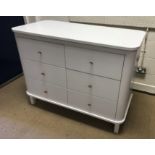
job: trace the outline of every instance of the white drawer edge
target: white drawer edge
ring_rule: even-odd
[[[87,94],[89,93],[79,91],[77,90],[71,89],[67,89],[67,91],[75,92],[76,94],[76,92],[80,94],[89,95],[87,96],[91,95],[90,96],[99,98],[103,100],[107,100],[114,103],[115,101],[117,105],[118,100],[114,100],[107,98],[99,96],[92,94],[94,95]]]
[[[96,76],[104,78],[109,79],[116,81],[121,81],[121,78],[120,80],[112,78],[99,75],[93,74],[86,72],[81,71],[69,68],[65,67],[67,68],[64,69],[74,71],[81,73],[90,74],[88,75]]]
[[[122,118],[124,119],[119,120],[109,119],[109,118],[94,114],[88,112],[74,107],[67,105],[64,103],[65,104],[52,100],[48,99],[44,97],[41,97],[37,95],[30,93],[27,91],[26,90],[26,94],[29,96],[31,96],[38,99],[54,104],[65,108],[70,109],[75,111],[80,112],[87,115],[103,120],[114,124],[121,124],[125,121],[128,111],[128,110],[130,106],[131,101],[133,96],[133,94],[130,94],[130,96],[127,107],[125,113],[124,117]]]
[[[42,80],[38,80],[36,81],[44,82],[44,84],[49,84],[53,86],[56,86],[57,87],[66,89],[67,92],[67,86],[65,87],[61,85],[51,82]],[[35,79],[27,76],[27,79],[30,80],[34,81]]]
[[[60,68],[66,69],[66,67],[59,66],[52,64],[47,63],[38,61],[33,59],[24,58],[22,55],[20,59],[23,61],[24,60],[28,60],[36,62],[40,62],[42,64],[53,66]]]
[[[64,43],[56,42],[55,40],[54,41],[52,40],[52,41],[51,40],[48,40],[48,38],[44,38],[44,37],[43,38],[40,38],[38,37],[37,38],[32,35],[26,35],[24,34],[24,35],[19,34],[21,35],[17,34],[17,38],[19,38],[19,39],[28,39],[28,40],[36,41],[36,42],[44,42],[49,44],[56,44],[56,45],[64,46],[65,44]],[[55,42],[54,41],[55,41]]]
[[[94,76],[102,77],[105,78],[117,81],[121,81],[121,78],[120,80],[108,77],[94,74],[89,73],[77,70],[65,67],[62,67],[55,65],[43,62],[37,61],[38,60],[29,59],[22,57],[21,56],[21,60],[28,60],[36,62],[40,62],[42,64],[54,66],[60,68],[64,68],[62,69],[74,71],[87,74]]]
[[[49,82],[51,86],[52,85],[58,87],[67,89],[68,88],[61,85],[48,81],[42,80],[37,80],[43,82],[46,84],[49,84]],[[34,81],[35,79],[31,77],[28,77],[27,75],[27,79]]]

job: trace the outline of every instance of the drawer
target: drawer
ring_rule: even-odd
[[[62,45],[56,44],[40,41],[33,40],[31,39],[17,38],[17,42],[19,51],[22,58],[24,58],[39,61],[49,64],[55,65],[57,66],[64,67],[65,65],[64,48],[64,46]]]
[[[73,107],[79,109],[83,110],[87,112],[91,112],[90,113],[105,117],[113,119],[115,118],[116,106],[117,102],[107,100],[102,98],[91,96],[87,94],[83,94],[75,91],[68,90],[68,104]]]
[[[105,98],[112,100],[116,100],[118,99],[119,89],[120,81],[110,79],[99,76],[96,76],[89,74],[84,73],[71,70],[67,70],[67,77],[68,89],[75,90],[84,93],[88,93],[88,94],[97,96]]]
[[[122,55],[109,53],[105,52],[88,50],[88,49],[73,47],[67,47],[69,46],[65,47],[66,57],[66,64],[67,68],[76,70],[84,72],[102,76],[107,77],[114,79],[120,80],[121,78],[121,74],[124,60],[124,56]]]
[[[23,59],[22,61],[25,77],[26,75],[29,79],[29,77],[36,80],[42,80],[48,82],[64,87],[66,87],[66,73],[65,68],[63,68],[51,65],[45,64],[42,63],[38,61],[34,61],[26,59]]]
[[[66,104],[67,102],[67,93],[66,88],[61,87],[56,85],[53,85],[50,83],[45,82],[47,83],[43,82],[45,81],[34,80],[26,78],[27,88],[30,93],[37,95],[41,97],[46,97],[44,98],[50,99],[54,101]]]

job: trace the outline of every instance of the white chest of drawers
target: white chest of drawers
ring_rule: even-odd
[[[26,25],[13,28],[14,31],[24,73],[27,87],[27,94],[30,96],[30,100],[32,104],[34,103],[36,98],[86,114],[112,123],[115,125],[114,132],[118,132],[120,124],[124,122],[125,120],[132,96],[130,92],[130,84],[139,49],[146,33],[142,31],[114,28],[71,23],[54,21],[42,21],[40,22]]]

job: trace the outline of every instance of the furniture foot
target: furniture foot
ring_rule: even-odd
[[[36,99],[34,97],[30,96],[29,95],[30,100],[30,104],[34,105],[36,103]]]
[[[114,124],[114,133],[118,133],[119,132],[120,124]]]

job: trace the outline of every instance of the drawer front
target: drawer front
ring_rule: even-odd
[[[91,113],[96,114],[100,116],[102,116],[113,119],[115,118],[116,106],[116,102],[111,102],[113,101],[106,100],[102,98],[91,96],[87,94],[84,94],[77,92],[69,90],[68,93],[68,103],[69,105],[78,109],[80,109]]]
[[[27,87],[28,91],[31,93],[42,97],[46,97],[48,99],[54,100],[54,101],[62,103],[67,104],[67,92],[65,88],[55,85],[53,85],[50,83],[46,83],[43,81],[28,79],[28,78],[26,79]]]
[[[99,75],[110,78],[120,80],[121,78],[121,74],[123,65],[124,57],[123,55],[107,53],[107,52],[96,51],[92,51],[87,49],[72,47],[65,47],[66,57],[66,64],[67,68],[68,68],[80,71],[97,75]]]
[[[84,93],[88,93],[88,94],[97,96],[112,100],[116,100],[118,99],[119,89],[120,81],[109,79],[102,77],[96,76],[89,74],[79,72],[70,70],[67,70],[68,89],[75,90]]]
[[[19,51],[22,58],[24,58],[39,61],[49,64],[56,65],[56,66],[65,67],[64,47],[63,45],[56,44],[40,41],[33,40],[31,39],[17,38],[17,42]]]
[[[42,63],[38,61],[34,61],[26,59],[23,59],[22,62],[25,76],[29,77],[36,80],[42,80],[48,82],[50,82],[57,85],[64,87],[66,87],[66,73],[65,68],[61,68],[56,66],[45,64]]]

